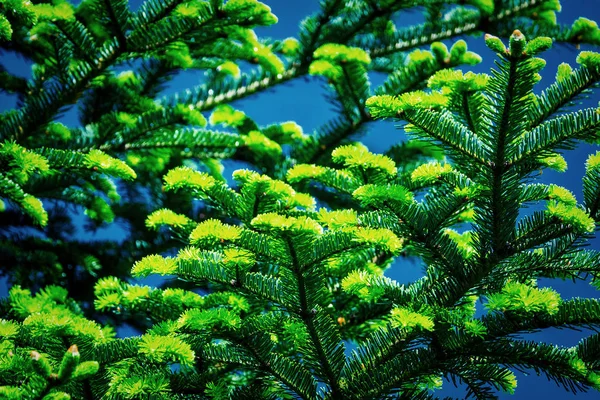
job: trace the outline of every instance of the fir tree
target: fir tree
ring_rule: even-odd
[[[517,339],[514,334],[552,327],[600,326],[600,303],[595,299],[562,300],[556,291],[536,285],[539,277],[574,278],[598,274],[600,252],[581,248],[597,229],[600,218],[600,153],[592,154],[586,162],[583,205],[565,188],[533,182],[539,168],[566,169],[560,152],[582,141],[598,143],[600,127],[599,109],[569,110],[565,109],[600,81],[600,54],[582,51],[576,69],[562,64],[553,83],[539,95],[532,91],[546,62],[540,56],[553,42],[600,44],[598,25],[582,18],[569,27],[556,24],[557,1],[321,1],[321,12],[303,21],[298,38],[279,41],[258,38],[251,29],[277,21],[267,6],[255,0],[147,1],[135,13],[121,0],[86,0],[76,7],[65,2],[33,3],[10,0],[0,10],[0,49],[17,51],[35,62],[29,82],[0,69],[0,89],[19,94],[19,107],[0,116],[0,189],[5,203],[1,223],[2,270],[14,284],[0,308],[0,395],[6,398],[43,399],[231,398],[235,399],[288,398],[321,399],[434,398],[444,376],[464,383],[474,398],[495,398],[497,391],[515,392],[515,368],[543,373],[568,391],[600,389],[600,340],[593,334],[571,349]],[[308,73],[325,78],[340,116],[308,136],[293,121],[262,126],[226,103]],[[402,120],[412,139],[379,156],[349,138],[371,121],[384,117]],[[113,241],[92,244],[72,239],[71,204],[84,209],[91,229],[118,219],[126,221],[132,234],[125,246]],[[481,61],[460,39],[449,48],[438,40],[480,32],[499,59],[492,75],[463,73],[454,67]],[[405,254],[421,258],[426,266],[425,277],[402,286],[383,275],[395,259]],[[175,73],[187,69],[205,70],[207,82],[183,94],[160,98],[162,88]],[[406,28],[396,27],[390,17],[414,6],[425,10],[425,23]],[[179,278],[179,284],[153,288],[130,281],[128,273],[137,278],[155,274]],[[237,170],[230,185],[221,173],[223,158],[249,162],[257,171]],[[77,104],[82,127],[67,127],[56,121],[61,112]],[[143,331],[140,336],[118,340],[113,328],[126,321]],[[545,202],[545,210],[520,218],[520,212],[526,204]],[[389,78],[373,91],[369,71],[385,72]],[[487,312],[475,314],[480,299]]]

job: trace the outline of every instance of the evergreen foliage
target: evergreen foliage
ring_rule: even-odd
[[[566,188],[533,182],[538,169],[567,169],[560,151],[600,140],[600,109],[567,109],[600,83],[600,53],[581,51],[576,68],[561,64],[554,83],[539,94],[533,91],[545,62],[541,56],[555,42],[600,45],[600,28],[583,17],[570,26],[557,25],[558,0],[376,1],[322,0],[320,12],[304,20],[297,39],[259,39],[252,29],[278,21],[267,5],[255,0],[147,0],[136,12],[123,0],[85,0],[80,3],[0,0],[0,51],[15,51],[34,62],[30,81],[13,75],[0,66],[0,90],[18,94],[18,108],[0,115],[0,248],[2,272],[13,286],[0,305],[0,399],[328,399],[434,399],[444,377],[467,385],[467,396],[484,399],[516,391],[515,369],[542,373],[568,391],[600,390],[600,341],[595,333],[571,348],[521,340],[515,335],[552,327],[600,327],[600,300],[588,299],[563,300],[555,290],[538,286],[539,278],[575,279],[590,276],[598,287],[600,251],[583,249],[600,224],[600,153],[590,155],[585,165],[582,205]],[[324,78],[339,115],[310,135],[291,120],[263,126],[227,103],[307,74]],[[369,123],[381,117],[402,120],[411,139],[380,156],[352,139]],[[485,42],[498,56],[491,74],[463,73],[455,68],[482,61],[462,40],[441,43],[467,33],[486,33]],[[128,227],[128,240],[87,242],[77,238],[75,213],[84,211],[88,232],[118,221]],[[383,275],[396,258],[408,255],[419,257],[426,267],[425,277],[403,286]],[[181,94],[162,96],[164,85],[182,70],[204,70],[206,82]],[[396,28],[392,16],[414,7],[425,12],[425,23]],[[238,169],[229,183],[223,173],[224,159],[247,162],[254,170]],[[77,106],[81,127],[68,127],[58,121],[62,112]],[[132,280],[153,274],[176,278],[153,288]],[[117,339],[115,329],[125,322],[140,330],[140,336]],[[524,206],[541,201],[546,209],[522,216]],[[375,70],[388,78],[375,89],[368,75]]]

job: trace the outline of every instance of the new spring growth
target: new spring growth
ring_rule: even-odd
[[[525,56],[534,56],[543,52],[551,48],[553,42],[551,38],[545,37],[538,37],[528,42],[520,30],[515,30],[509,40],[509,49],[507,49],[501,39],[495,36],[488,34],[485,35],[485,41],[487,46],[492,50],[498,53],[513,56],[511,57],[519,58]]]
[[[525,36],[519,30],[515,30],[510,37],[509,42],[509,51],[512,56],[516,58],[521,57],[524,53],[525,47],[527,43]]]
[[[98,372],[99,368],[99,363],[95,361],[86,361],[88,362],[83,362],[78,365],[74,374],[72,378],[79,380],[87,379]]]
[[[583,17],[579,18],[573,23],[570,34],[570,39],[574,42],[578,43],[583,42],[593,44],[600,44],[600,30],[596,22]]]
[[[49,378],[52,372],[51,367],[47,361],[39,352],[35,351],[31,351],[30,356],[32,361],[32,365],[35,372],[45,379]]]
[[[151,274],[171,275],[177,272],[177,264],[175,259],[171,258],[166,258],[159,255],[151,255],[145,257],[141,260],[136,262],[133,267],[131,272],[133,276],[140,277],[145,277]]]
[[[291,37],[283,40],[282,45],[281,51],[284,55],[292,57],[299,53],[301,46],[300,42],[296,39]]]
[[[58,380],[65,381],[71,378],[77,367],[79,363],[80,358],[80,354],[77,347],[74,343],[67,351],[63,357],[59,370],[58,375]]]
[[[562,301],[559,294],[551,288],[545,288],[539,289],[523,283],[509,281],[504,287],[500,293],[488,295],[488,302],[486,305],[487,310],[504,312],[509,311],[516,313],[523,314],[541,313],[553,315],[557,313],[560,305]]]
[[[150,214],[147,218],[145,223],[147,227],[152,229],[157,230],[162,226],[166,225],[175,228],[182,228],[189,225],[193,225],[193,221],[186,216],[181,214],[178,214],[170,210],[166,209],[159,209]]]
[[[354,64],[361,65],[366,67],[371,61],[369,55],[363,50],[359,48],[345,46],[338,44],[325,44],[317,49],[314,53],[314,59],[309,68],[310,75],[320,75],[325,77],[333,83],[339,80],[343,75],[344,71],[341,65],[348,64]]]
[[[239,66],[235,63],[231,61],[225,61],[225,62],[221,64],[216,68],[217,72],[222,75],[225,76],[230,76],[236,79],[240,79],[241,73]]]
[[[501,39],[497,37],[490,34],[485,34],[484,38],[486,44],[489,48],[497,53],[503,54],[507,54],[507,50],[504,44]]]
[[[25,194],[21,200],[20,204],[24,212],[30,216],[39,225],[43,227],[47,226],[48,219],[48,215],[43,206],[42,202],[38,198]]]

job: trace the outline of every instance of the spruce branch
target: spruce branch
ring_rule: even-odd
[[[359,47],[363,49],[373,58],[416,48],[424,44],[430,44],[440,40],[455,37],[470,31],[483,30],[479,24],[472,22],[459,12],[449,13],[447,20],[455,26],[436,26],[433,32],[429,32],[427,24],[421,25],[401,31],[400,37],[413,38],[409,41],[393,40],[394,44],[380,51],[373,49],[370,41],[379,39],[364,39],[357,34],[374,19],[390,14],[400,8],[407,8],[420,5],[419,1],[406,4],[388,4],[383,7],[373,7],[367,5],[368,12],[357,12],[357,21],[350,17],[352,23],[344,24],[342,31],[331,29],[335,34],[333,38],[328,38],[328,25],[339,11],[337,1],[331,4],[325,3],[324,11],[315,20],[311,19],[305,22],[306,28],[300,32],[302,48],[299,53],[279,75],[270,75],[262,70],[255,70],[239,79],[227,81],[222,87],[199,86],[190,92],[163,99],[161,104],[171,104],[178,103],[191,104],[198,110],[209,110],[220,104],[271,88],[276,85],[307,74],[313,58],[313,53],[321,44],[330,42]],[[515,6],[509,11],[497,13],[499,19],[513,18],[522,11],[539,5],[534,1]],[[465,14],[477,18],[481,16],[478,12],[471,13]]]

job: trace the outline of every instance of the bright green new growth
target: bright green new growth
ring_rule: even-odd
[[[563,222],[573,226],[577,231],[590,233],[594,231],[596,224],[594,220],[583,210],[574,206],[556,201],[558,202],[550,202],[546,211],[547,214],[560,220]]]
[[[441,179],[442,174],[451,173],[453,172],[452,166],[449,164],[445,164],[443,165],[437,162],[432,163],[424,164],[415,169],[411,174],[412,180],[419,183],[428,184],[433,182],[438,179]]]
[[[238,65],[230,61],[226,61],[218,66],[216,70],[223,74],[229,75],[235,78],[239,78],[241,73]]]
[[[445,233],[456,243],[457,248],[465,259],[468,259],[473,256],[476,252],[473,246],[473,231],[467,231],[461,234],[451,229],[446,229]],[[475,219],[468,219],[461,215],[461,219],[464,221],[469,222],[473,221]]]
[[[508,282],[504,287],[500,293],[488,296],[486,306],[488,310],[495,311],[510,312],[527,314],[540,313],[556,314],[559,310],[561,303],[560,295],[550,288],[537,289],[525,284],[513,282]]]
[[[559,172],[565,172],[567,169],[567,163],[563,156],[555,153],[555,154],[548,156],[541,156],[537,158],[537,161],[541,163],[544,166]]]
[[[332,44],[325,44],[316,50],[313,55],[317,59],[325,59],[337,64],[352,63],[357,63],[367,65],[372,61],[366,52],[359,48],[350,48],[342,45]]]
[[[161,363],[167,361],[173,361],[179,363],[183,366],[190,365],[194,360],[194,353],[188,344],[175,337],[161,336],[145,335],[142,340],[139,346],[139,354],[146,355],[157,362]],[[185,321],[181,323],[185,325]]]
[[[297,39],[293,38],[287,38],[283,41],[282,46],[282,52],[283,54],[293,56],[293,55],[297,54],[301,47],[301,46]]]
[[[356,270],[347,275],[342,281],[342,287],[347,293],[358,296],[360,298],[367,301],[376,301],[386,293],[382,288],[376,287],[372,287],[370,281],[373,276],[365,271]]]
[[[5,142],[0,148],[0,153],[2,157],[9,160],[8,163],[15,180],[20,183],[24,183],[29,179],[30,175],[37,171],[43,172],[47,172],[49,168],[47,160],[43,157],[24,148],[13,142]]]
[[[443,107],[447,104],[448,99],[443,93],[437,92],[425,93],[427,92],[412,92],[403,94],[399,97],[387,96],[378,96],[372,97],[367,100],[366,105],[374,118],[378,118],[386,116],[394,116],[399,117],[403,111],[414,108],[427,109],[434,109]]]
[[[548,188],[549,193],[548,194],[549,199],[557,200],[558,202],[563,203],[568,206],[574,206],[578,203],[575,197],[569,190],[557,185],[551,184]]]
[[[598,24],[594,21],[581,17],[574,22],[571,29],[571,36],[583,40],[588,41],[591,43],[598,44],[600,41],[600,32],[598,28]]]
[[[152,213],[146,220],[146,226],[150,228],[157,229],[163,225],[171,226],[177,228],[181,228],[194,223],[187,216],[175,213],[173,211],[166,209],[160,209]]]
[[[600,305],[598,299],[563,299],[550,288],[537,288],[541,278],[583,279],[589,276],[598,287],[600,253],[582,246],[594,235],[600,220],[600,155],[587,159],[581,203],[564,187],[534,182],[542,169],[567,170],[561,151],[581,141],[599,142],[600,117],[597,108],[575,111],[566,108],[600,83],[600,54],[588,50],[577,57],[578,66],[560,65],[554,83],[541,93],[533,90],[552,42],[600,44],[598,25],[582,17],[571,26],[557,24],[558,1],[320,1],[320,11],[302,22],[297,39],[260,39],[252,29],[278,21],[267,5],[255,0],[147,1],[134,11],[125,0],[85,0],[77,6],[58,0],[46,5],[6,0],[0,6],[0,49],[15,51],[35,61],[29,81],[0,68],[0,90],[17,94],[20,107],[0,115],[0,249],[13,288],[0,308],[0,398],[41,399],[96,398],[110,399],[173,398],[241,399],[433,399],[450,380],[464,384],[466,397],[487,399],[514,392],[518,382],[511,369],[536,371],[570,391],[600,388],[600,341],[595,334],[568,348],[523,340],[520,335],[553,327],[600,327]],[[325,77],[337,115],[310,135],[294,122],[276,120],[262,127],[234,101],[309,74]],[[402,120],[411,139],[376,155],[358,142],[360,134],[381,116]],[[484,31],[487,45],[498,54],[497,70],[487,75],[455,70],[482,61],[459,36]],[[405,256],[421,264],[423,277],[403,285],[385,276]],[[183,69],[203,77],[201,85],[164,97],[164,86]],[[82,240],[79,229],[92,230],[112,223],[127,230],[127,239]],[[413,8],[424,13],[424,22],[403,28],[392,21]],[[55,120],[70,107],[77,108],[81,127],[68,127]],[[130,281],[155,274],[165,278],[155,287]],[[115,330],[127,324],[140,334],[116,339]],[[521,209],[541,201],[546,209],[523,215]],[[76,232],[71,209],[87,216]],[[233,161],[249,166],[226,176]],[[375,88],[372,72],[385,75],[385,82]],[[28,289],[41,288],[34,297]]]
[[[441,89],[445,87],[449,88],[454,92],[469,92],[483,90],[486,86],[489,80],[489,76],[485,74],[475,74],[471,72],[464,74],[460,71],[454,70],[442,70],[431,77],[428,82],[428,86],[432,89]]]
[[[589,156],[586,162],[586,171],[589,172],[596,171],[594,170],[600,169],[600,151],[598,151],[594,154]]]
[[[395,328],[399,327],[410,330],[414,328],[420,328],[429,331],[433,330],[434,324],[431,318],[426,316],[409,310],[401,307],[396,307],[391,310],[390,321],[391,319],[391,326]]]
[[[352,146],[343,146],[336,149],[332,152],[332,159],[334,162],[342,164],[347,167],[359,167],[367,170],[372,169],[384,173],[387,177],[395,175],[396,171],[396,167],[391,159],[387,157],[370,153],[366,147],[361,145],[354,145]],[[350,168],[351,171],[354,168]]]
[[[208,247],[219,242],[230,241],[234,241],[240,237],[241,229],[235,226],[226,225],[217,220],[206,220],[198,225],[190,234],[190,243]]]
[[[319,221],[331,229],[334,229],[348,227],[355,227],[358,223],[358,216],[356,211],[352,210],[340,210],[330,211],[324,208],[319,209],[318,217]]]
[[[165,189],[169,190],[185,188],[196,188],[203,191],[209,190],[212,185],[216,183],[215,179],[207,174],[196,171],[188,167],[181,167],[172,170],[164,177]]]
[[[164,275],[173,275],[177,270],[177,265],[176,260],[169,258],[165,258],[159,255],[151,255],[137,262],[134,265],[131,272],[133,276],[140,277],[144,277],[153,273]]]
[[[234,110],[231,106],[223,105],[216,108],[213,112],[210,117],[210,124],[215,125],[222,124],[226,126],[230,126],[235,127],[242,124],[246,118],[246,116],[242,111]]]
[[[84,162],[86,166],[96,171],[102,172],[126,180],[135,179],[137,174],[126,164],[120,160],[111,157],[99,150],[93,150],[87,154]]]

